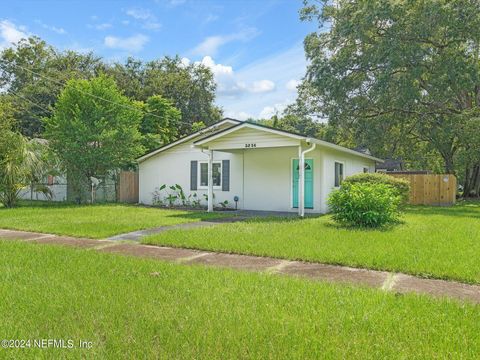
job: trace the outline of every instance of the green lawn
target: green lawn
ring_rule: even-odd
[[[0,358],[110,358],[114,359],[147,358],[223,359],[238,358],[252,359],[333,358],[419,358],[477,358],[480,354],[480,307],[472,305],[411,295],[398,296],[376,290],[335,285],[279,276],[174,264],[119,256],[63,247],[0,241],[0,319],[0,339],[67,339],[93,341],[92,350],[69,349],[0,349]]]
[[[103,238],[119,234],[147,228],[191,222],[224,216],[217,213],[211,214],[201,211],[188,211],[163,209],[114,204],[100,205],[66,205],[55,203],[38,202],[38,203],[27,203],[22,206],[12,209],[0,208],[0,228],[22,230],[92,238]]]
[[[379,230],[359,230],[336,227],[329,216],[301,220],[295,219],[258,219],[243,223],[221,225],[217,227],[166,232],[143,239],[145,243],[268,256],[291,259],[298,259],[409,273],[429,277],[454,279],[472,283],[480,283],[480,203],[465,203],[452,207],[410,207],[404,217],[404,222],[389,229]]]

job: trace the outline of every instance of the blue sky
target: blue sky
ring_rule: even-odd
[[[1,3],[0,8],[0,48],[7,47],[9,43],[27,35],[36,35],[60,49],[71,49],[79,51],[93,51],[111,62],[124,60],[129,55],[145,60],[149,60],[168,55],[179,55],[187,62],[201,62],[211,68],[215,75],[218,86],[216,103],[223,107],[225,115],[241,119],[249,117],[269,117],[296,99],[295,86],[304,74],[306,65],[302,43],[305,36],[315,29],[313,24],[300,22],[298,12],[302,5],[301,0],[241,1],[148,0],[140,1],[26,1],[18,0]]]

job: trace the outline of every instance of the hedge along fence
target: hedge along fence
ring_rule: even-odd
[[[400,174],[388,173],[387,175],[398,178],[402,178],[410,182],[410,186],[409,203],[415,205],[455,205],[457,188],[457,180],[455,176],[450,174]]]

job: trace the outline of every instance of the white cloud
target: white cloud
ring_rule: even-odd
[[[86,54],[92,52],[93,52],[96,50],[92,47],[88,47],[83,45],[78,42],[74,41],[74,42],[67,44],[61,48],[65,49],[63,50],[72,50],[81,53]]]
[[[110,23],[100,23],[102,24],[97,24],[91,25],[93,24],[88,24],[87,27],[102,31],[108,29],[112,27],[112,24]]]
[[[195,62],[195,64],[201,64],[209,68],[212,72],[215,78],[217,85],[217,95],[235,97],[247,93],[264,93],[272,91],[275,89],[275,83],[270,80],[256,80],[251,82],[247,82],[239,80],[231,66],[215,63],[211,56],[206,56],[200,61]],[[182,58],[182,63],[188,65],[191,61],[187,58]]]
[[[211,69],[214,75],[217,76],[225,75],[229,76],[233,75],[233,69],[231,66],[227,66],[220,64],[216,64],[214,60],[209,56],[207,56],[203,58],[201,62],[196,62],[201,64]]]
[[[185,57],[181,58],[181,62],[186,68],[191,63],[190,59],[189,59]]]
[[[246,120],[254,117],[253,115],[247,112],[242,111],[238,112],[232,111],[227,111],[224,113],[225,117],[231,118],[239,120]]]
[[[66,33],[65,29],[51,25],[46,24],[44,23],[40,20],[35,20],[35,23],[39,24],[42,28],[52,31],[58,34],[66,34]]]
[[[112,36],[106,36],[104,40],[104,45],[110,48],[118,49],[135,52],[142,50],[145,44],[149,41],[149,37],[142,34],[139,34],[123,38]]]
[[[150,30],[158,30],[162,27],[161,23],[154,21],[148,21],[144,23],[142,27],[145,29]]]
[[[290,91],[297,91],[297,87],[300,85],[301,81],[294,79],[290,79],[286,84],[286,89]]]
[[[269,118],[276,113],[281,113],[287,106],[295,101],[297,92],[286,88],[291,79],[301,79],[305,74],[307,64],[305,58],[302,44],[300,42],[291,48],[262,59],[238,69],[232,69],[234,79],[237,84],[247,84],[246,89],[240,92],[217,93],[217,102],[224,110],[226,114],[239,114],[243,112],[253,115],[254,118]],[[252,92],[252,87],[255,82],[259,82],[263,79],[268,79],[277,85],[282,83],[282,86],[275,86],[274,90],[263,92]]]
[[[187,0],[170,0],[169,3],[172,6],[176,6],[181,5],[187,2],[185,1]]]
[[[278,103],[271,106],[266,106],[261,110],[259,114],[259,118],[264,119],[269,119],[273,116],[279,114],[280,114],[285,110],[289,103],[290,102],[286,102],[282,103]]]
[[[269,80],[261,80],[257,81],[254,81],[252,87],[251,86],[251,91],[255,93],[261,93],[273,91],[275,88],[275,84],[273,81]]]
[[[94,28],[98,30],[104,30],[112,27],[112,24],[108,23],[103,23],[95,25],[94,24]]]
[[[161,28],[161,23],[157,21],[157,18],[150,10],[142,8],[131,8],[125,11],[125,13],[141,23],[144,29],[153,30],[157,30]]]
[[[228,41],[226,37],[218,36],[211,36],[209,37],[208,37],[195,47],[192,52],[195,54],[198,54],[204,56],[210,53],[213,57],[217,52],[219,47],[228,42]]]
[[[191,53],[195,55],[206,56],[215,56],[221,46],[234,41],[241,41],[245,42],[250,40],[260,34],[256,28],[246,28],[241,31],[234,33],[226,35],[220,35],[210,36],[206,38],[193,49],[192,48]]]
[[[150,10],[145,9],[141,8],[132,8],[125,11],[126,14],[138,20],[146,20],[152,17],[153,17],[153,15]]]
[[[294,85],[298,85],[298,80],[304,76],[307,65],[302,44],[300,42],[291,48],[279,53],[257,61],[239,69],[235,69],[231,66],[215,62],[211,56],[204,56],[201,61],[194,62],[194,64],[201,64],[211,69],[217,84],[217,102],[224,110],[226,116],[243,120],[250,118],[270,118],[277,113],[281,114],[287,106],[295,101],[297,92]],[[184,57],[181,62],[187,66],[192,63],[189,58]]]
[[[219,16],[214,14],[210,14],[206,17],[205,18],[203,22],[205,24],[213,22],[217,20],[218,20]]]
[[[243,92],[247,91],[247,86],[236,79],[234,73],[233,68],[229,66],[218,64],[209,56],[205,56],[201,61],[195,63],[197,64],[201,64],[209,68],[212,72],[215,78],[217,85],[217,93],[224,95],[236,95]]]
[[[17,26],[8,20],[0,20],[0,49],[6,48],[19,41],[23,38],[28,38],[29,34],[26,32],[26,28],[22,26]]]

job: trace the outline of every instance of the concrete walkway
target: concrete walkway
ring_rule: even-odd
[[[426,279],[404,274],[386,272],[340,266],[286,260],[264,257],[229,254],[194,250],[189,249],[153,246],[107,240],[95,240],[20,231],[6,230],[0,230],[0,239],[9,240],[21,240],[34,243],[63,245],[84,248],[99,252],[124,255],[168,261],[172,261],[184,264],[198,264],[244,270],[301,277],[316,280],[365,286],[398,293],[411,293],[426,294],[441,298],[446,297],[480,304],[480,286],[451,281]]]
[[[220,224],[237,222],[245,220],[247,218],[242,216],[230,218],[223,218],[213,219],[208,221],[204,221],[192,222],[180,224],[164,226],[142,230],[121,234],[109,238],[106,240],[117,241],[122,241],[126,240],[133,241],[140,241],[144,237],[149,235],[156,234],[167,231],[175,229],[188,229],[193,228],[215,226]]]

